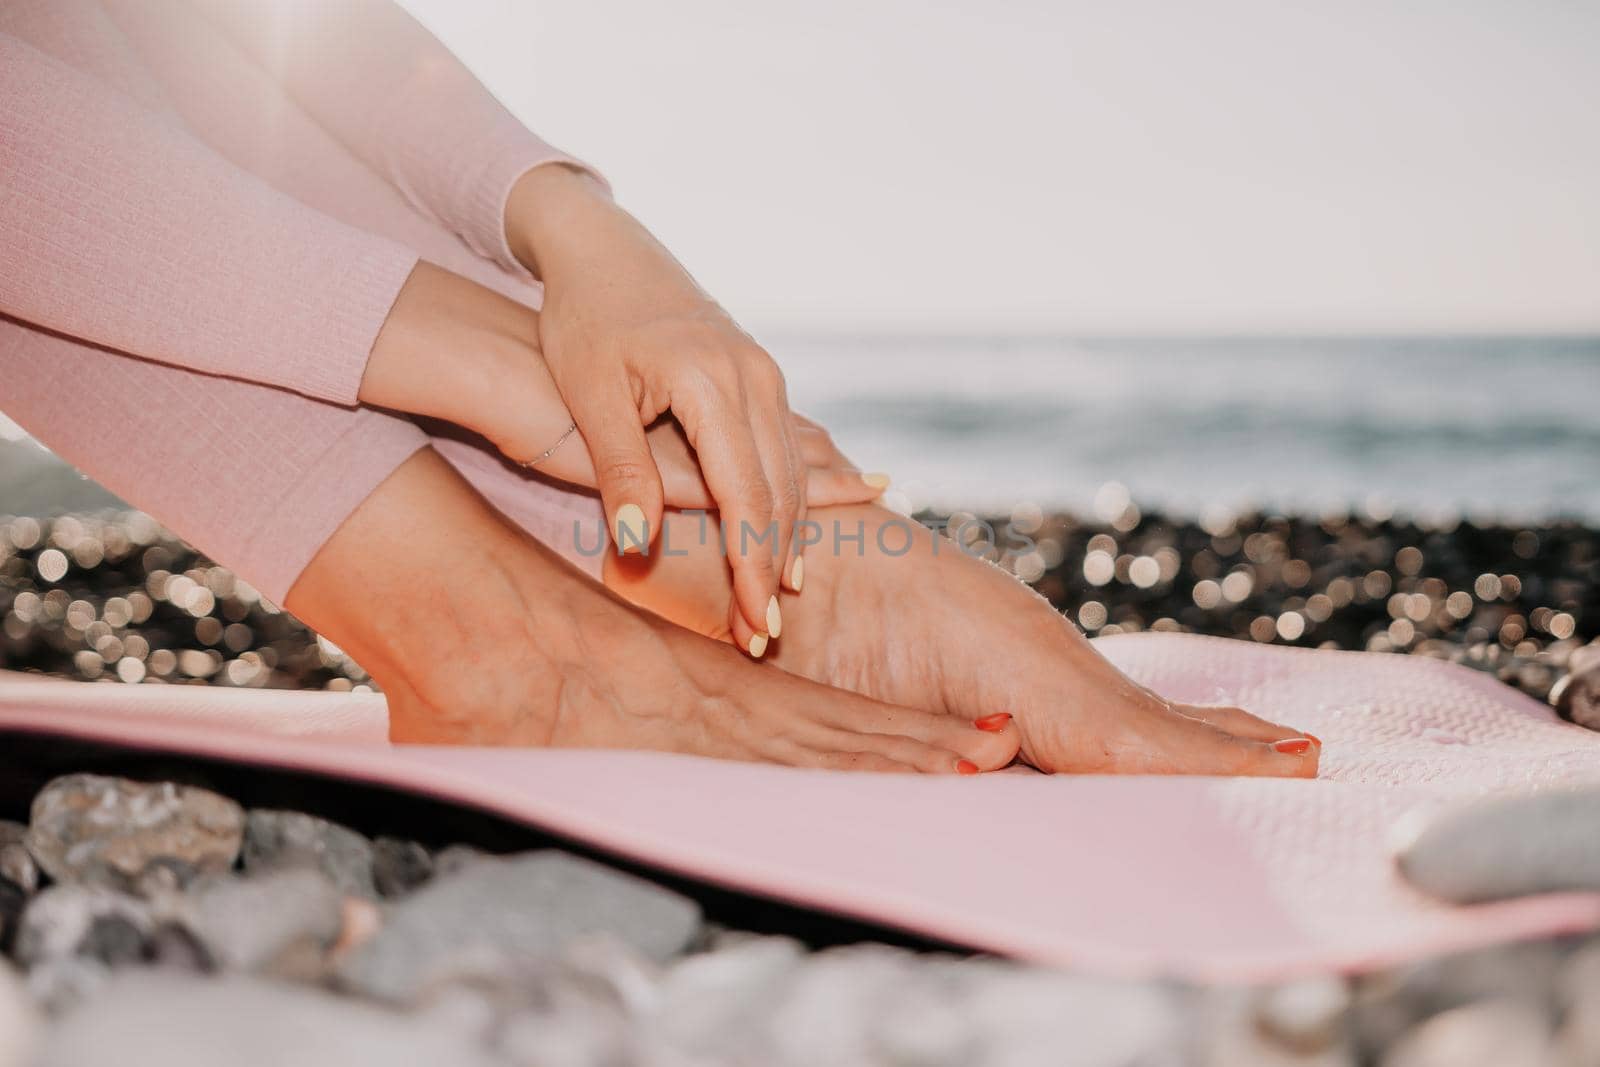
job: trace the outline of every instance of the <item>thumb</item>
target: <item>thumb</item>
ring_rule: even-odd
[[[875,473],[865,473],[846,467],[838,466],[814,467],[807,471],[807,505],[814,508],[870,502],[882,496],[889,483],[887,475]]]
[[[660,528],[663,509],[663,493],[660,475],[649,448],[637,408],[626,389],[619,384],[585,389],[585,396],[567,401],[593,463],[597,487],[601,494],[611,536],[619,554],[645,553]]]

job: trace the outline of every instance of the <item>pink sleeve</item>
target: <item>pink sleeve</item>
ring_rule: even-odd
[[[474,251],[517,273],[524,271],[507,244],[504,231],[506,202],[517,179],[534,167],[557,162],[597,172],[533,135],[432,35],[391,0],[285,0],[267,5],[256,0],[221,0],[199,6],[288,91],[300,105],[364,161],[399,188],[415,207],[459,235]]]
[[[0,317],[0,377],[5,411],[57,453],[134,506],[156,517],[193,545],[230,568],[280,607],[303,569],[342,522],[400,463],[428,441],[416,424],[378,410],[325,404],[284,390],[115,354]]]
[[[160,362],[281,387],[337,403],[354,404],[371,345],[417,258],[405,247],[330,219],[237,169],[179,128],[94,79],[5,34],[0,39],[0,312],[50,330]]]

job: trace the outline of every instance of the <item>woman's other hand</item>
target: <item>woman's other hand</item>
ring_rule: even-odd
[[[724,522],[736,593],[732,627],[742,648],[758,633],[776,637],[782,627],[776,599],[780,581],[790,590],[798,587],[796,530],[805,516],[807,475],[804,449],[788,406],[784,377],[774,362],[696,283],[664,247],[614,202],[596,178],[562,165],[528,171],[513,190],[507,206],[507,236],[513,253],[546,284],[539,334],[547,364],[588,447],[609,521],[620,550],[643,551],[661,527],[664,481],[652,458],[645,429],[669,411],[681,426]],[[882,487],[863,482],[862,495],[874,496]]]
[[[538,472],[589,489],[599,487],[597,468],[581,436],[563,437],[574,421],[539,351],[540,315],[533,310],[433,264],[421,262],[401,289],[370,355],[359,394],[364,403],[451,422],[483,436],[514,462],[537,460]],[[865,481],[817,424],[794,414],[790,430],[799,447],[809,506],[864,502],[880,492],[882,483]],[[698,459],[681,427],[669,416],[658,420],[644,433],[651,469],[658,473],[666,505],[681,509],[714,508],[717,504],[703,477]]]

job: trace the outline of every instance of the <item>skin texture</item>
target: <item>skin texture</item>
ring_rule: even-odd
[[[589,448],[609,522],[627,548],[656,539],[665,501],[662,476],[653,462],[643,430],[669,411],[682,427],[699,460],[704,480],[731,530],[773,531],[777,546],[734,540],[729,556],[735,595],[729,605],[729,626],[736,643],[747,649],[757,635],[775,636],[782,626],[776,599],[780,586],[795,591],[796,525],[806,515],[806,467],[780,369],[641,224],[616,205],[598,181],[570,167],[549,166],[532,169],[516,184],[506,206],[506,236],[513,253],[546,284],[539,334],[549,369]],[[632,527],[633,536],[625,536],[618,523]]]
[[[581,575],[498,514],[436,454],[424,448],[379,486],[324,546],[291,590],[285,606],[363,663],[387,694],[392,739],[403,742],[641,748],[823,768],[960,774],[1002,767],[1014,758],[1020,738],[1012,725],[997,731],[833,689],[747,658],[727,643],[712,641],[633,606]]]
[[[1174,705],[1134,683],[1109,664],[1068,620],[1015,578],[906,518],[868,504],[812,510],[826,534],[806,555],[806,595],[785,604],[785,632],[767,650],[768,661],[790,672],[886,701],[937,711],[966,721],[1009,711],[1021,733],[1021,759],[1046,772],[1236,774],[1315,777],[1321,746],[1314,739],[1236,708]],[[700,544],[697,517],[669,514],[665,534],[674,555],[606,559],[605,582],[625,597],[712,638],[727,640],[724,602],[731,593],[713,540]]]

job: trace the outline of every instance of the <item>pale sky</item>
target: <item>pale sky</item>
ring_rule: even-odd
[[[759,328],[1014,332],[1351,332],[1600,331],[1600,4],[1569,0],[1462,2],[1219,0],[1205,4],[1071,0],[806,0],[405,0],[535,131],[603,168],[619,195],[744,323]]]

